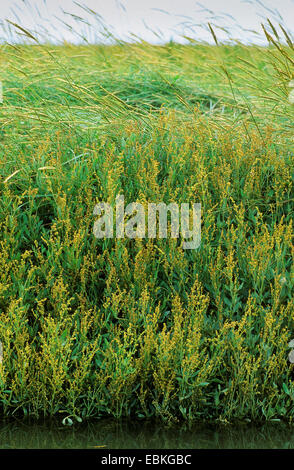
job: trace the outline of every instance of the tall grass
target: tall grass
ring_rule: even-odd
[[[293,77],[293,45],[287,32],[285,45],[271,22],[264,29],[270,43],[268,47],[219,44],[213,28],[216,44],[154,45],[144,43],[97,45],[7,44],[0,46],[4,100],[1,107],[0,306],[0,337],[3,347],[3,360],[0,366],[0,400],[2,415],[61,416],[72,419],[107,416],[158,417],[166,421],[184,420],[292,420],[294,391],[293,366],[288,361],[288,342],[294,334],[293,277],[293,107],[288,99],[288,83]],[[113,203],[117,194],[122,192],[128,202],[202,202],[202,241],[199,250],[183,251],[177,240],[96,239],[93,235],[93,209],[98,200]]]

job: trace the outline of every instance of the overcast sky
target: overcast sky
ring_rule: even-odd
[[[151,42],[168,41],[172,39],[176,41],[182,41],[183,34],[197,40],[212,40],[207,30],[207,23],[211,22],[216,28],[219,39],[225,39],[229,36],[243,41],[260,43],[261,39],[253,31],[261,32],[260,24],[266,17],[270,17],[275,23],[282,22],[287,27],[288,31],[294,31],[294,0],[263,0],[263,6],[260,0],[203,0],[199,2],[192,0],[76,0],[29,0],[1,0],[0,20],[5,24],[5,20],[9,19],[30,30],[43,31],[43,37],[51,37],[51,41],[58,41],[65,40],[75,42],[86,40],[90,42],[103,41],[102,22],[117,37],[121,39],[130,39],[134,35]],[[1,40],[12,40],[7,29],[0,34]],[[87,7],[98,13],[101,17],[83,9],[78,3]],[[225,28],[229,33],[220,28]]]

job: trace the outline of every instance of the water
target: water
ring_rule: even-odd
[[[294,426],[278,423],[272,423],[261,426],[254,426],[250,424],[244,424],[236,426],[228,425],[199,425],[191,427],[184,425],[168,428],[155,423],[141,422],[117,422],[107,419],[69,427],[55,421],[37,423],[18,421],[5,421],[0,423],[0,449],[86,449],[100,446],[106,449],[282,449],[294,449]]]

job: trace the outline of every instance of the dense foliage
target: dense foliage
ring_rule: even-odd
[[[294,392],[293,366],[288,361],[288,343],[294,334],[293,275],[293,107],[288,100],[288,83],[293,77],[293,50],[288,46],[261,48],[250,46],[166,45],[128,44],[113,46],[1,46],[1,57],[4,101],[0,110],[1,125],[0,286],[0,339],[3,345],[3,360],[0,366],[0,403],[3,416],[14,413],[33,416],[61,414],[72,419],[105,416],[159,417],[166,420],[292,419]],[[93,234],[93,209],[98,200],[113,203],[118,193],[123,193],[127,202],[202,202],[202,242],[198,250],[182,250],[181,241],[172,239],[138,240],[96,239]]]

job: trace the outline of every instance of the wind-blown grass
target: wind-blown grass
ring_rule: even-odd
[[[293,365],[289,365],[287,343],[294,333],[293,282],[293,107],[288,99],[288,82],[293,79],[292,44],[279,44],[269,38],[273,45],[267,48],[239,45],[166,45],[132,44],[101,46],[4,45],[1,49],[3,72],[4,102],[1,108],[0,305],[0,339],[3,345],[3,361],[0,365],[0,402],[3,415],[20,414],[33,416],[62,414],[77,419],[104,416],[160,417],[165,420],[292,419],[294,394]],[[127,202],[202,202],[202,241],[199,250],[184,251],[175,240],[97,240],[93,235],[93,209],[97,201],[114,202],[117,193],[123,193]]]

